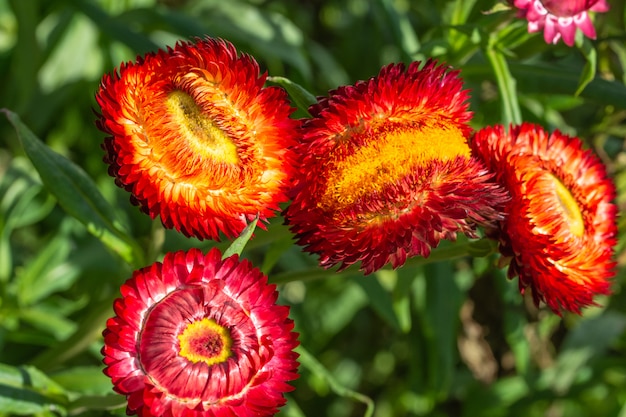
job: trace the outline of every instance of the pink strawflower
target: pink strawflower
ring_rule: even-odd
[[[596,32],[588,12],[606,12],[610,9],[606,0],[514,0],[512,4],[519,9],[519,16],[528,20],[528,32],[533,33],[543,29],[545,42],[555,44],[561,39],[569,46],[574,46],[576,29],[579,28],[586,37],[596,39]]]
[[[286,401],[283,394],[294,389],[287,382],[297,378],[297,353],[292,351],[298,344],[293,321],[288,318],[289,307],[275,304],[278,295],[275,285],[267,284],[267,277],[250,263],[235,256],[222,260],[220,252],[216,248],[206,254],[195,248],[185,252],[167,253],[163,260],[137,271],[121,288],[122,297],[114,302],[115,316],[109,319],[104,333],[104,371],[112,380],[116,392],[127,396],[127,414],[147,417],[272,417]]]

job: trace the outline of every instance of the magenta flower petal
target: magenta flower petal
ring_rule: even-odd
[[[580,29],[585,36],[592,39],[596,39],[596,32],[588,12],[606,12],[610,9],[606,0],[514,0],[513,5],[519,10],[518,16],[527,20],[529,33],[537,32],[543,29],[545,43],[556,44],[561,38],[567,46],[574,46],[576,30]]]

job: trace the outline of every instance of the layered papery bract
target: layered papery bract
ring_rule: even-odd
[[[556,44],[561,38],[569,46],[573,46],[577,29],[581,30],[584,35],[592,39],[596,38],[595,28],[588,12],[606,12],[610,9],[606,0],[514,0],[512,4],[519,9],[519,16],[528,20],[528,31],[531,33],[543,30],[545,43]]]
[[[334,90],[309,109],[313,117],[304,122],[301,129],[301,142],[296,149],[298,172],[296,177],[292,203],[285,212],[286,221],[306,251],[319,254],[321,265],[327,268],[340,263],[340,269],[359,262],[363,271],[370,273],[389,263],[394,267],[404,264],[407,258],[416,255],[428,256],[441,239],[455,239],[457,231],[474,237],[476,224],[502,220],[498,207],[507,197],[504,191],[488,180],[492,177],[481,162],[472,157],[467,142],[471,114],[467,108],[467,96],[457,72],[429,60],[421,69],[418,61],[410,65],[394,64],[384,67],[376,77]]]
[[[594,296],[610,293],[610,279],[615,274],[613,257],[617,231],[616,224],[615,188],[600,160],[589,150],[584,150],[580,139],[557,132],[549,133],[539,126],[527,123],[506,130],[503,126],[487,127],[476,132],[471,142],[472,148],[496,175],[497,181],[508,190],[512,198],[505,210],[507,217],[491,235],[499,240],[504,261],[509,263],[508,277],[518,276],[521,293],[530,288],[536,304],[543,300],[556,314],[566,310],[579,313],[584,306],[594,305]]]
[[[108,320],[104,335],[105,345],[103,349],[105,372],[112,380],[115,391],[128,397],[127,413],[148,417],[257,417],[274,415],[285,402],[283,394],[294,389],[288,382],[297,378],[297,354],[293,351],[298,343],[293,323],[288,317],[289,307],[276,305],[277,293],[275,286],[267,284],[267,278],[247,261],[234,256],[222,260],[220,252],[216,248],[204,255],[198,248],[185,252],[167,253],[162,261],[137,271],[121,288],[122,297],[114,302],[115,316]]]
[[[248,55],[238,55],[233,45],[223,40],[208,38],[177,44],[175,48],[148,54],[136,62],[122,65],[118,71],[104,76],[96,98],[102,113],[97,122],[98,127],[110,136],[105,139],[106,161],[118,185],[132,193],[131,201],[154,219],[159,216],[166,227],[200,239],[219,239],[221,233],[234,238],[258,213],[261,221],[275,215],[280,203],[286,201],[293,174],[292,148],[298,123],[290,117],[292,110],[286,93],[277,87],[264,87],[265,75],[260,75],[258,64]]]

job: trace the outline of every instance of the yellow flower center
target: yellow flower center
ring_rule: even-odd
[[[225,163],[235,164],[239,162],[239,158],[236,146],[227,134],[221,129],[208,117],[203,113],[201,109],[190,95],[180,90],[174,90],[168,94],[166,101],[166,105],[170,115],[175,123],[180,126],[181,136],[194,154],[201,155],[206,158]]]
[[[470,157],[470,149],[461,130],[454,126],[447,126],[438,121],[417,127],[399,128],[394,130],[374,132],[364,145],[342,160],[336,162],[329,170],[328,185],[318,205],[324,210],[340,210],[354,203],[366,195],[383,191],[388,186],[401,180],[417,168],[436,160],[442,162],[451,160],[459,156]]]
[[[565,217],[571,233],[578,237],[582,237],[585,231],[583,218],[578,203],[564,184],[554,175],[550,174],[555,188],[555,192],[561,211]]]
[[[230,349],[232,342],[229,331],[225,328],[216,323],[213,319],[206,318],[188,324],[181,334],[178,335],[180,346],[179,354],[193,363],[204,362],[209,366],[224,362],[230,357],[232,353]]]

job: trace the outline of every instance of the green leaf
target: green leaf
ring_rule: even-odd
[[[481,416],[482,417],[503,417],[511,415],[508,408],[513,404],[529,395],[530,390],[527,383],[523,377],[519,376],[513,376],[500,379],[487,387],[480,385],[476,385],[468,392],[466,401],[462,416],[467,417]]]
[[[96,24],[101,32],[107,35],[111,38],[120,41],[129,47],[134,51],[138,53],[143,53],[151,51],[157,51],[158,45],[145,35],[132,29],[130,25],[121,20],[110,16],[98,6],[96,2],[81,0],[72,0],[74,6]]]
[[[279,61],[281,66],[287,63],[297,69],[304,79],[308,80],[312,79],[312,69],[306,52],[306,46],[301,28],[281,13],[275,11],[268,7],[260,7],[248,1],[234,0],[225,1],[216,0],[212,1],[195,2],[194,7],[189,7],[187,16],[192,15],[198,18],[205,29],[202,34],[206,33],[208,27],[213,36],[218,35],[237,44],[245,44],[259,56],[264,56],[271,71],[272,62]]]
[[[316,97],[300,85],[286,78],[278,76],[268,76],[268,81],[278,84],[284,88],[288,93],[298,108],[304,112],[310,117],[311,115],[308,111],[309,107],[317,102]]]
[[[397,270],[397,280],[393,289],[393,308],[399,323],[400,328],[403,333],[408,333],[411,329],[412,325],[411,302],[411,286],[412,286],[416,276],[415,268],[405,266]]]
[[[76,330],[71,336],[59,343],[50,347],[32,360],[31,364],[45,370],[54,368],[80,353],[86,349],[93,343],[101,338],[103,323],[113,315],[112,305],[117,295],[113,294],[100,300],[97,304],[91,305],[87,314],[82,317]]]
[[[285,396],[287,401],[284,407],[282,407],[277,415],[279,417],[307,417],[302,410],[295,401],[295,399],[287,395]]]
[[[77,266],[65,262],[71,250],[71,241],[64,235],[59,234],[54,238],[39,252],[35,258],[31,260],[22,268],[16,272],[17,288],[17,298],[22,306],[30,306],[45,297],[57,291],[68,288],[75,280],[81,272]]]
[[[114,225],[120,225],[113,217],[114,210],[103,197],[95,184],[80,167],[52,150],[37,138],[21,121],[18,115],[4,108],[3,111],[16,130],[26,153],[39,173],[42,181],[46,187],[56,198],[65,211],[85,225],[88,231],[98,238],[108,247],[128,263],[138,265],[143,264],[143,254],[141,248],[123,231]]]
[[[95,396],[89,395],[81,396],[75,400],[67,407],[71,415],[77,415],[90,410],[113,410],[125,408],[127,404],[127,397],[117,394],[109,394],[107,395],[99,395]]]
[[[286,234],[271,242],[268,247],[264,254],[263,262],[260,268],[265,274],[269,274],[269,273],[279,260],[281,256],[291,248],[293,247],[293,239],[291,235]]]
[[[585,58],[586,62],[577,87],[575,94],[576,96],[580,95],[590,82],[594,79],[596,74],[597,58],[597,54],[596,50],[590,41],[584,36],[583,42],[580,48],[582,53]]]
[[[414,30],[410,15],[403,10],[399,10],[398,3],[392,0],[380,0],[380,4],[383,10],[383,16],[394,39],[394,43],[401,46],[401,49],[406,57],[410,60],[415,58],[421,47],[418,35]]]
[[[471,11],[475,5],[476,0],[457,0],[448,4],[450,17],[449,24],[453,27],[457,27],[466,24]],[[448,31],[448,42],[452,51],[460,51],[464,45],[466,36],[462,31],[452,29]]]
[[[366,277],[358,277],[354,281],[364,290],[368,297],[370,305],[380,316],[383,319],[397,331],[401,332],[400,323],[395,313],[393,306],[391,294],[382,286],[379,280],[371,276]],[[395,271],[380,271],[375,274],[377,275],[384,274],[395,274]]]
[[[569,67],[559,66],[549,66],[541,64],[523,64],[515,63],[510,65],[510,73],[523,88],[523,93],[535,93],[552,95],[557,94],[572,95],[578,87],[580,80],[580,72]],[[620,109],[626,109],[626,85],[618,81],[611,81],[595,77],[580,94],[580,97],[604,105],[612,105]],[[477,82],[481,82],[491,75],[491,71],[483,65],[469,64],[463,67],[463,78]]]
[[[528,338],[525,332],[528,322],[525,310],[519,306],[523,303],[523,299],[520,295],[518,285],[506,279],[505,271],[499,271],[496,283],[503,300],[508,307],[503,312],[503,321],[505,336],[508,343],[514,355],[516,369],[519,374],[524,375],[530,370],[531,358],[531,348],[528,342]]]
[[[81,366],[61,370],[50,375],[51,379],[68,391],[76,392],[89,395],[107,395],[111,393],[112,385],[110,378],[103,373],[102,367],[96,366]]]
[[[616,341],[626,328],[626,315],[614,312],[607,312],[599,316],[583,320],[569,333],[563,344],[563,349],[559,355],[555,366],[545,373],[545,382],[556,392],[562,394],[567,393],[575,382],[581,371],[589,362],[592,358],[605,352],[614,341]]]
[[[240,256],[248,241],[249,241],[253,234],[259,219],[258,213],[256,218],[250,223],[245,227],[240,236],[235,239],[227,249],[223,253],[222,259],[225,259],[235,254]]]
[[[32,415],[36,413],[53,411],[66,416],[65,407],[68,402],[67,396],[64,390],[57,384],[36,368],[29,366],[14,367],[0,363],[0,410],[4,413],[20,415]]]
[[[424,267],[426,286],[425,302],[424,309],[420,312],[420,316],[428,343],[428,354],[427,363],[429,367],[429,382],[431,387],[440,399],[446,398],[452,383],[457,356],[457,347],[456,342],[460,308],[464,299],[463,294],[455,278],[454,264],[450,262],[429,264]]]

